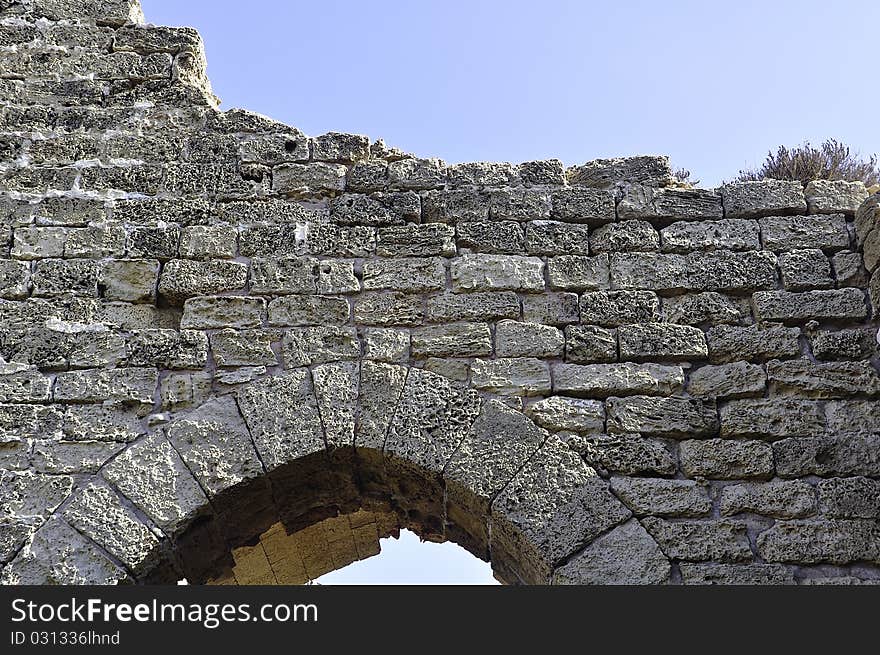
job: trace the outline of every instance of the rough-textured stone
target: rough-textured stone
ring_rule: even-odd
[[[857,395],[880,396],[880,377],[869,361],[837,362],[815,363],[806,358],[786,361],[772,361],[767,364],[767,372],[771,385],[782,391],[794,391],[801,395],[816,398],[844,398]]]
[[[684,383],[684,375],[681,367],[650,364],[617,363],[588,365],[553,364],[554,391],[568,395],[602,397],[617,395],[642,394],[665,395],[680,389]]]
[[[651,224],[645,221],[632,220],[616,223],[610,223],[596,229],[590,234],[589,245],[592,253],[611,252],[646,251],[655,251],[660,249],[660,238],[657,232]]]
[[[578,322],[579,318],[578,297],[576,293],[558,293],[546,292],[539,295],[528,295],[523,297],[522,305],[523,321],[559,326]]]
[[[550,258],[547,265],[547,271],[550,287],[559,290],[592,291],[600,290],[609,288],[609,262],[607,254],[591,257],[572,255],[562,255]]]
[[[472,365],[472,383],[475,388],[505,395],[526,396],[548,393],[551,388],[550,367],[544,362],[534,358],[500,358],[491,360],[476,359]]]
[[[723,488],[720,503],[720,512],[723,517],[744,512],[749,512],[784,519],[808,516],[816,512],[816,498],[814,488],[804,481],[774,481],[765,483],[752,483],[731,485]]]
[[[571,436],[566,439],[566,444],[581,455],[587,464],[594,467],[623,475],[671,475],[675,470],[675,462],[670,452],[660,441],[631,434]]]
[[[543,261],[538,258],[508,255],[467,254],[453,260],[451,265],[452,285],[454,291],[481,291],[504,290],[539,291],[544,289]]]
[[[632,396],[625,398],[609,398],[606,405],[608,414],[608,431],[619,433],[635,433],[684,439],[696,436],[709,436],[718,431],[718,422],[714,403],[690,398],[670,397]]]
[[[690,326],[660,323],[623,325],[618,328],[618,340],[621,359],[641,361],[673,361],[706,359],[708,351],[704,334],[700,329]]]
[[[444,326],[432,326],[413,329],[411,335],[411,349],[413,357],[458,357],[485,356],[490,354],[492,350],[491,334],[488,325],[481,323],[461,323]]]
[[[661,229],[662,252],[681,253],[702,250],[708,251],[721,249],[736,250],[760,250],[760,242],[758,224],[752,220],[728,219],[727,220],[696,222],[678,222]]]
[[[354,302],[353,315],[355,322],[368,325],[389,326],[399,325],[406,326],[419,324],[424,316],[424,304],[422,298],[416,295],[409,295],[398,292],[389,292],[372,295],[365,295],[359,298]]]
[[[681,469],[687,477],[701,477],[718,479],[770,478],[774,468],[773,450],[769,444],[759,441],[735,441],[722,439],[684,440],[680,446]]]
[[[830,260],[820,249],[807,249],[805,250],[794,250],[781,254],[778,259],[783,285],[787,291],[797,291],[817,289],[827,289],[834,286]]]
[[[504,320],[498,322],[496,326],[495,343],[495,351],[498,357],[558,357],[562,356],[565,344],[565,338],[562,331],[554,327],[535,323]],[[474,353],[479,355],[488,353]]]
[[[672,323],[678,323],[688,325],[702,325],[739,324],[750,321],[751,310],[748,302],[738,298],[732,298],[717,292],[703,292],[705,293],[689,294],[675,297],[665,298],[663,305],[665,320]]]
[[[520,312],[520,304],[516,295],[512,292],[478,292],[463,294],[442,294],[429,298],[427,304],[427,318],[432,322],[476,321],[508,318],[513,319],[519,318]]]
[[[247,266],[239,262],[211,261],[172,260],[165,265],[159,279],[158,291],[161,295],[174,299],[179,299],[240,289],[244,287],[247,279]]]
[[[659,516],[696,517],[708,514],[712,506],[711,501],[705,488],[690,480],[674,480],[642,478],[613,477],[610,482],[612,492],[637,516],[653,515]]]
[[[601,327],[590,325],[570,325],[565,327],[565,358],[567,362],[588,364],[612,362],[618,359],[617,337],[615,332]]]
[[[862,476],[838,478],[819,481],[817,487],[819,507],[822,514],[833,517],[844,518],[880,519],[880,481]]]
[[[809,475],[830,476],[847,476],[851,475],[880,476],[880,435],[874,434],[838,432],[826,435],[784,439],[773,443],[773,452],[779,476],[789,478]]]
[[[766,388],[767,376],[761,366],[742,362],[719,365],[706,365],[691,372],[688,381],[688,392],[695,397],[710,398],[737,398],[761,395]]]
[[[337,362],[316,366],[312,372],[315,394],[328,447],[340,447],[353,445],[354,441],[360,373],[358,364],[350,362]]]
[[[711,190],[678,188],[673,187],[659,188],[647,185],[631,184],[625,188],[617,209],[620,219],[672,219],[705,220],[722,218],[724,214],[720,195]]]
[[[765,560],[770,562],[827,563],[842,564],[858,561],[880,562],[880,525],[875,521],[834,519],[836,520],[778,522],[768,530],[759,535],[757,541],[758,551]]]
[[[796,584],[793,573],[783,565],[775,564],[744,564],[738,565],[716,564],[698,564],[682,562],[680,568],[683,584],[690,585],[766,585]]]
[[[656,540],[665,554],[670,558],[688,561],[698,561],[738,562],[750,560],[752,556],[744,523],[729,521],[670,521],[654,517],[647,517],[641,521],[647,530]]]
[[[587,226],[555,221],[533,221],[526,224],[525,231],[525,249],[529,254],[538,255],[552,255],[563,254],[588,255],[590,250]]]
[[[845,218],[841,215],[829,216],[794,217],[768,217],[760,220],[761,236],[764,248],[775,251],[783,251],[797,249],[809,249],[838,250],[848,248],[850,244]]]
[[[258,326],[263,323],[266,303],[264,299],[234,296],[207,296],[190,298],[185,301],[183,316],[181,320],[181,328],[206,329],[227,328],[242,328]]]
[[[446,273],[442,258],[413,258],[381,259],[364,263],[363,271],[363,288],[367,290],[376,289],[387,289],[409,293],[415,293],[442,290],[446,284]],[[474,286],[467,288],[477,288],[478,283],[474,282]]]
[[[800,352],[800,328],[787,328],[770,326],[766,328],[731,326],[724,325],[711,328],[705,333],[709,352],[709,361],[715,363],[728,363],[742,360],[753,361],[763,361],[774,358],[797,356]]]
[[[583,323],[605,326],[617,326],[632,323],[646,323],[659,320],[659,310],[660,304],[656,294],[650,291],[611,291],[609,292],[593,292],[583,293],[580,298],[580,316]]]
[[[570,167],[565,173],[570,184],[603,189],[612,188],[625,184],[641,184],[660,187],[665,186],[673,180],[668,157],[662,156],[637,156],[624,158],[598,159],[579,166]]]
[[[805,196],[810,214],[823,214],[846,213],[853,214],[869,195],[863,182],[857,181],[850,182],[842,180],[813,180],[806,185]]]
[[[726,216],[730,218],[764,216],[776,214],[789,214],[806,213],[807,206],[801,182],[766,179],[761,181],[750,181],[729,183],[721,187],[720,191]]]
[[[344,328],[333,326],[317,326],[315,327],[296,328],[286,331],[282,340],[282,357],[286,368],[292,368],[333,361],[357,359],[362,351],[355,328]]]
[[[528,408],[527,413],[536,423],[552,431],[570,430],[576,432],[596,433],[604,430],[605,407],[601,401],[552,396],[535,403]]]

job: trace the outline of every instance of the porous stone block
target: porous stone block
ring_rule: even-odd
[[[561,293],[545,292],[538,295],[527,295],[522,298],[523,321],[531,322],[557,326],[579,322],[578,296],[574,293],[563,292]]]
[[[510,291],[500,292],[479,292],[462,294],[452,293],[441,294],[429,297],[427,303],[427,317],[430,322],[481,321],[500,319],[516,319],[520,317],[520,303],[516,294]],[[538,299],[543,298],[543,294],[534,298]],[[358,314],[356,305],[355,315],[356,319]]]
[[[525,231],[525,249],[529,254],[538,255],[554,255],[561,254],[588,255],[590,248],[588,230],[587,226],[556,221],[533,221],[526,224]]]
[[[595,435],[573,436],[566,438],[566,444],[581,456],[587,464],[601,470],[622,475],[672,475],[676,467],[674,458],[662,441],[643,437],[637,434]]]
[[[475,388],[504,395],[523,396],[528,396],[548,393],[551,388],[550,368],[546,362],[533,358],[500,358],[491,360],[475,359],[471,366],[472,383]]]
[[[609,275],[609,261],[607,253],[593,257],[573,255],[562,255],[554,257],[548,259],[547,268],[548,278],[550,287],[555,290],[590,291],[596,291],[610,288]]]
[[[495,352],[500,357],[561,357],[565,346],[565,338],[562,331],[555,327],[534,323],[505,320],[496,323],[495,334]]]
[[[674,480],[646,478],[613,477],[610,481],[611,491],[637,516],[647,516],[699,517],[708,514],[712,506],[706,487],[702,486],[691,480]]]
[[[768,377],[773,389],[781,391],[794,391],[800,395],[816,398],[844,398],[857,395],[880,396],[880,377],[869,361],[834,362],[815,363],[805,358],[785,361],[772,361],[767,364]]]
[[[802,564],[824,563],[843,564],[859,561],[880,562],[880,525],[875,521],[835,519],[814,521],[804,520],[778,522],[758,536],[757,543],[758,551],[767,562],[796,562]]]
[[[855,288],[833,290],[820,290],[796,293],[785,291],[758,291],[752,295],[757,318],[762,321],[781,321],[787,323],[796,323],[814,320],[858,320],[866,318],[868,312],[864,291]]]
[[[744,218],[773,215],[800,214],[806,213],[807,205],[804,195],[803,185],[797,181],[788,181],[767,179],[759,181],[749,181],[728,183],[720,188],[726,218]]]
[[[764,249],[776,251],[799,249],[839,250],[848,248],[850,244],[849,234],[847,230],[845,217],[841,215],[831,216],[769,217],[760,219],[761,236]]]
[[[817,485],[819,508],[822,514],[833,517],[844,518],[880,519],[880,481],[862,476],[835,478],[820,481]]]
[[[737,398],[761,395],[766,388],[767,376],[761,366],[744,362],[736,362],[730,364],[702,366],[690,373],[688,383],[688,392],[695,397],[708,398]]]
[[[103,296],[106,300],[139,303],[149,303],[155,301],[160,264],[158,260],[110,260],[102,264],[98,284]]]
[[[515,221],[467,221],[458,223],[456,227],[457,241],[459,246],[480,253],[509,254],[517,254],[525,251],[525,235],[522,225]]]
[[[428,257],[413,258],[379,259],[365,262],[363,266],[363,286],[365,290],[387,289],[410,293],[421,293],[445,289],[446,283],[446,270],[443,259]],[[455,265],[458,260],[453,260],[453,277],[456,270]],[[491,282],[486,288],[492,288]]]
[[[489,326],[484,323],[460,323],[447,325],[433,326],[412,329],[411,335],[411,350],[414,357],[476,357],[489,355],[492,350],[492,341]]]
[[[660,301],[655,293],[651,291],[600,291],[583,293],[580,297],[580,318],[583,323],[612,327],[632,323],[646,323],[659,320]]]
[[[605,404],[608,415],[607,426],[608,432],[623,433],[639,433],[645,435],[686,439],[698,436],[710,436],[718,432],[718,421],[714,402],[690,398],[676,397],[633,396],[624,398],[611,397]]]
[[[781,254],[778,259],[783,285],[787,291],[796,291],[833,288],[834,284],[830,260],[820,249],[807,249],[805,250],[794,250]]]
[[[722,325],[707,329],[706,336],[709,353],[709,361],[715,363],[728,363],[742,360],[751,361],[764,361],[768,359],[797,356],[800,352],[800,328],[794,327],[789,328],[773,326],[762,329],[755,327],[746,327]]]
[[[664,553],[671,558],[687,561],[741,562],[751,560],[753,556],[750,547],[745,523],[726,520],[720,521],[704,521],[692,520],[675,522],[654,517],[647,517],[641,521],[646,529],[657,541]]]
[[[655,364],[618,363],[583,365],[558,363],[553,365],[554,391],[560,394],[603,398],[607,396],[637,394],[666,395],[681,389],[684,383],[684,374],[680,367]]]
[[[863,182],[859,181],[831,180],[814,180],[806,184],[805,193],[809,214],[827,214],[842,213],[853,214],[868,197],[868,193]]]
[[[822,435],[783,439],[772,444],[778,476],[788,478],[810,475],[829,476],[843,476],[860,475],[877,477],[880,473],[880,459],[877,455],[880,444],[880,435],[867,433],[857,433],[838,432]]]
[[[268,320],[271,325],[287,326],[318,325],[336,325],[348,322],[351,310],[348,302],[345,298],[330,296],[303,296],[297,295],[277,298],[269,302],[268,309]]]
[[[704,359],[709,355],[703,331],[696,327],[662,323],[622,325],[617,329],[620,355],[621,359],[627,359],[639,361],[656,361]]]
[[[675,220],[707,220],[723,218],[724,213],[720,195],[714,191],[694,188],[690,189],[670,187],[660,188],[647,185],[631,184],[626,187],[617,208],[620,219]]]
[[[361,348],[355,329],[333,326],[312,326],[314,327],[294,328],[286,331],[282,339],[282,357],[286,368],[293,368],[328,362],[343,360],[352,360],[360,357]]]
[[[678,222],[661,229],[662,252],[685,253],[693,251],[710,251],[722,249],[733,250],[757,250],[761,248],[758,225],[755,221],[739,219],[727,219],[715,221],[687,222]]]
[[[604,431],[604,422],[605,416],[604,405],[601,401],[557,396],[552,396],[534,403],[527,408],[527,414],[538,424],[547,429],[555,432],[564,430],[576,432],[597,433]]]
[[[733,400],[722,405],[720,409],[721,429],[721,437],[732,437],[755,436],[771,438],[779,438],[795,436],[807,436],[823,431],[825,424],[825,419],[820,405],[814,401],[788,397],[775,397],[767,399],[751,399]]]
[[[774,469],[773,450],[769,444],[761,441],[707,439],[705,440],[685,440],[680,445],[680,460],[682,470],[686,476],[725,480],[747,479],[751,478],[764,479],[771,477]]]
[[[510,255],[466,254],[452,260],[451,265],[452,287],[454,291],[474,291],[515,290],[535,292],[544,290],[544,263],[540,258]]]
[[[158,291],[162,295],[176,300],[234,290],[241,289],[246,285],[248,269],[246,265],[238,262],[213,261],[172,260],[165,264],[159,279]]]
[[[263,323],[265,312],[265,300],[261,298],[234,296],[206,296],[189,298],[185,301],[183,315],[180,328],[201,329],[232,328],[242,328],[259,326]]]
[[[778,518],[796,518],[810,515],[816,512],[816,493],[811,485],[803,481],[772,481],[764,483],[748,483],[725,486],[722,491],[720,509],[721,516],[726,516],[747,512]]]
[[[565,329],[565,360],[570,363],[585,364],[614,362],[618,359],[617,338],[615,331],[592,325],[567,325]]]
[[[589,244],[592,253],[608,252],[651,251],[660,250],[660,237],[654,227],[646,221],[630,220],[614,223],[610,223],[594,229],[590,235]]]

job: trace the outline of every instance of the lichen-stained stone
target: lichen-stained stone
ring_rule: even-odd
[[[146,259],[120,260],[113,259],[102,263],[98,283],[105,299],[138,303],[149,303],[155,301],[159,272],[159,261]]]
[[[693,294],[687,294],[675,297],[664,298],[663,305],[663,312],[664,318],[667,322],[689,325],[705,325],[739,324],[751,322],[751,309],[747,300],[739,298],[733,298],[717,292],[704,292]]]
[[[52,438],[58,435],[63,418],[63,413],[60,408],[47,405],[33,405],[17,404],[0,404],[0,434],[7,438],[24,439],[30,437]]]
[[[667,156],[634,156],[625,158],[598,159],[581,165],[569,167],[566,172],[566,177],[571,185],[605,189],[610,189],[627,184],[642,184],[650,186],[663,187],[674,181]]]
[[[101,405],[71,405],[66,408],[63,418],[63,429],[64,438],[69,441],[87,440],[92,441],[119,442],[129,442],[146,433],[138,417],[125,407]],[[51,431],[45,430],[45,436],[51,435]]]
[[[583,293],[580,298],[580,316],[583,323],[605,326],[617,326],[629,323],[648,323],[659,319],[659,311],[660,303],[656,294],[651,291],[601,291]]]
[[[302,243],[296,250],[305,250],[308,254],[332,257],[364,257],[372,255],[376,249],[376,229],[368,226],[342,226],[329,224],[311,224]],[[272,254],[272,249],[261,254]]]
[[[317,293],[325,295],[358,293],[361,289],[361,285],[354,271],[354,265],[353,261],[333,260],[321,260],[317,266]]]
[[[500,254],[517,254],[525,251],[525,239],[523,227],[519,222],[509,221],[473,221],[459,222],[455,228],[458,245],[473,252]]]
[[[454,291],[482,291],[505,290],[535,292],[544,290],[544,263],[540,258],[512,255],[466,254],[452,260],[451,265],[452,287]]]
[[[564,351],[565,339],[562,331],[555,327],[534,323],[505,320],[496,323],[495,338],[495,346],[496,354],[500,357],[561,357]],[[479,355],[489,354],[486,352]]]
[[[739,361],[764,361],[770,359],[796,356],[800,354],[800,328],[794,327],[788,328],[770,325],[766,328],[721,325],[707,329],[706,336],[709,353],[709,361],[713,363],[729,363]]]
[[[646,584],[664,584],[669,582],[671,566],[658,545],[636,519],[630,520],[599,537],[564,565],[553,573],[553,584],[637,585]]]
[[[507,219],[523,221],[532,220],[549,219],[551,215],[551,197],[549,192],[541,189],[515,188],[493,191],[489,198],[489,215],[492,220],[502,220]]]
[[[774,461],[773,450],[769,444],[762,441],[714,439],[686,440],[680,444],[680,461],[682,470],[687,477],[702,477],[712,479],[767,479],[771,477],[774,469]]]
[[[827,216],[769,217],[759,220],[762,242],[765,250],[782,251],[797,249],[810,249],[835,250],[847,249],[850,245],[850,238],[847,230],[845,217],[841,215]]]
[[[381,326],[410,326],[420,324],[424,317],[424,300],[421,296],[413,294],[404,294],[400,292],[377,292],[369,294],[363,294],[353,301],[353,309],[354,321],[359,324]]]
[[[597,433],[603,431],[605,415],[604,405],[601,401],[557,396],[552,396],[541,400],[529,406],[526,411],[529,417],[539,425],[554,432],[564,430],[568,430],[576,432]]]
[[[688,383],[688,392],[693,396],[703,398],[738,398],[762,395],[766,388],[767,376],[761,366],[744,362],[736,362],[728,364],[703,366],[690,372]]]
[[[868,193],[863,182],[859,181],[831,180],[813,180],[806,185],[805,196],[810,214],[827,214],[842,213],[853,214],[868,197]]]
[[[337,325],[347,323],[350,316],[350,307],[348,302],[345,298],[330,296],[305,296],[298,295],[276,298],[270,302],[268,308],[268,320],[271,325],[290,326]]]
[[[92,483],[76,494],[63,511],[63,518],[74,528],[99,545],[125,565],[127,569],[136,575],[147,572],[158,555],[159,541],[146,525],[142,523],[131,510],[124,506],[118,497],[105,485]]]
[[[227,395],[211,399],[193,411],[172,422],[167,429],[168,439],[207,494],[212,497],[242,482],[255,478],[264,472],[247,430],[232,396]]]
[[[528,222],[525,228],[525,250],[531,255],[556,255],[561,254],[588,255],[590,246],[587,226],[583,225],[554,221],[541,220]]]
[[[114,564],[94,545],[57,517],[53,517],[37,530],[31,543],[21,550],[14,560],[4,568],[0,577],[0,584],[21,584],[42,585],[47,584],[80,585],[86,584],[101,585],[115,584],[127,578],[126,572]]]
[[[531,294],[523,296],[522,303],[523,321],[558,326],[579,322],[578,297],[576,293],[561,293],[545,292],[538,295]]]
[[[262,324],[266,310],[266,299],[240,296],[203,296],[190,298],[185,301],[180,325],[181,329],[200,329],[241,328],[254,327]]]
[[[315,364],[335,361],[356,359],[360,357],[361,347],[355,328],[347,328],[332,326],[314,326],[316,327],[295,328],[288,330],[282,338],[282,357],[286,368],[293,368]]]
[[[427,317],[430,322],[482,321],[497,319],[518,319],[520,315],[520,303],[516,294],[511,291],[479,292],[462,294],[454,293],[446,293],[429,297],[427,303]],[[356,303],[355,319],[358,315]],[[543,299],[543,294],[535,297]]]
[[[499,358],[490,360],[476,359],[471,366],[471,375],[472,385],[478,389],[503,395],[520,396],[528,396],[545,394],[551,390],[550,368],[546,362],[535,358]]]
[[[124,448],[124,444],[100,441],[50,441],[36,443],[33,447],[31,458],[33,469],[41,473],[56,474],[96,473],[107,461]]]
[[[408,360],[410,355],[410,333],[406,330],[391,328],[367,328],[362,331],[362,338],[364,346],[363,355],[365,359],[388,362],[404,362]]]
[[[773,215],[800,214],[806,213],[807,207],[802,184],[798,181],[787,181],[768,179],[760,181],[750,181],[729,183],[721,187],[720,190],[726,218],[744,218]]]
[[[211,350],[218,367],[259,366],[274,366],[278,364],[276,356],[272,348],[272,343],[280,340],[281,336],[280,330],[240,330],[224,329],[210,335]]]
[[[455,237],[456,229],[451,226],[438,223],[410,224],[401,226],[383,227],[378,230],[378,237],[376,254],[382,257],[420,257],[443,256],[448,257],[455,254]]]
[[[170,299],[182,299],[241,289],[245,286],[248,270],[246,265],[239,262],[212,260],[208,261],[172,260],[165,264],[159,279],[158,293]]]
[[[89,296],[97,296],[97,287],[99,272],[99,265],[97,261],[83,259],[78,260],[45,259],[36,263],[31,278],[34,296],[54,296],[64,294],[69,294]]]
[[[880,519],[880,481],[862,476],[835,478],[820,481],[817,485],[820,512],[827,516],[845,518]]]
[[[413,357],[460,357],[485,356],[492,353],[492,341],[489,326],[484,323],[458,323],[454,324],[414,328],[411,333],[411,349]]]
[[[641,361],[679,361],[683,359],[704,359],[709,355],[704,334],[700,328],[664,323],[638,324],[622,325],[617,329],[620,358]]]
[[[438,474],[442,471],[478,415],[482,402],[478,394],[471,390],[458,390],[444,377],[418,369],[410,369],[398,407],[389,425],[384,451],[388,454]]]
[[[26,363],[0,363],[0,402],[45,402],[51,400],[51,379],[41,373],[36,366],[31,366]]]
[[[758,535],[757,542],[758,551],[767,562],[795,562],[801,564],[826,563],[839,564],[861,561],[880,563],[880,524],[876,521],[832,519],[812,521],[808,520],[782,521],[776,523],[769,529]]]
[[[328,447],[352,446],[354,441],[359,391],[360,367],[356,362],[336,362],[316,366],[312,371],[315,394]]]
[[[551,198],[551,214],[554,219],[570,222],[600,224],[615,220],[615,197],[613,191],[588,188],[579,188],[573,187],[553,191]]]
[[[103,469],[103,476],[152,520],[168,534],[179,533],[197,516],[204,512],[208,502],[202,489],[170,443],[161,434],[154,434],[130,446]]]
[[[365,262],[363,266],[363,286],[365,290],[387,289],[410,293],[421,293],[442,290],[446,285],[446,271],[443,258],[421,257],[414,258],[380,259]]]
[[[267,470],[271,471],[283,464],[325,449],[325,439],[321,427],[320,416],[309,370],[297,369],[283,374],[257,380],[245,386],[237,394],[238,405],[246,423],[261,459]]]
[[[784,439],[774,443],[772,448],[779,477],[791,478],[809,475],[828,476],[839,476],[860,475],[874,477],[880,476],[880,435],[861,432],[846,433],[843,429],[823,435]]]
[[[162,223],[158,225],[135,226],[128,231],[126,249],[130,257],[170,260],[178,256],[178,252],[181,229],[179,225],[171,223]]]
[[[347,189],[351,191],[364,192],[376,191],[385,189],[387,180],[387,162],[379,160],[369,160],[365,161],[359,161],[349,168],[347,180]],[[306,147],[304,160],[308,158],[308,147]]]
[[[127,365],[132,366],[153,366],[166,369],[201,369],[207,364],[208,346],[208,337],[204,332],[185,329],[179,331],[167,329],[133,330],[129,336],[126,344],[127,356]]]
[[[666,556],[677,560],[694,561],[739,562],[753,559],[745,523],[726,520],[712,521],[689,520],[683,521],[671,521],[653,517],[642,518],[642,524],[658,543]]]
[[[693,251],[710,251],[724,249],[737,251],[742,250],[757,250],[761,248],[758,225],[756,221],[739,219],[726,219],[717,221],[683,222],[676,222],[662,229],[660,233],[663,252],[686,253]]]
[[[721,219],[724,214],[720,195],[711,190],[674,188],[675,187],[661,188],[636,184],[626,186],[617,208],[618,215],[621,220],[633,219],[662,220],[674,219],[679,220],[702,220]]]
[[[706,488],[691,480],[675,480],[648,478],[613,477],[610,481],[610,489],[636,516],[650,516],[697,517],[707,515],[711,509],[712,505]]]
[[[290,163],[273,167],[272,175],[272,189],[282,194],[294,196],[324,192],[336,192],[341,191],[345,188],[346,172],[346,166],[339,164],[318,163],[304,164]]]
[[[718,431],[718,420],[714,402],[690,398],[674,397],[632,396],[624,398],[611,397],[606,401],[607,430],[614,433],[634,433],[683,439],[699,436],[710,436]]]
[[[562,255],[554,257],[548,259],[547,272],[550,287],[555,290],[591,291],[597,291],[610,288],[609,275],[609,261],[607,253],[591,257],[572,255]]]
[[[780,255],[778,259],[783,285],[787,291],[796,291],[833,288],[834,284],[830,259],[819,249],[805,249],[788,251]]]
[[[47,518],[70,494],[73,487],[73,479],[67,475],[49,475],[26,471],[16,473],[5,471],[0,475],[0,516],[25,517],[38,517]]]
[[[763,483],[747,483],[725,486],[722,490],[720,505],[721,516],[728,516],[744,512],[754,513],[781,519],[804,517],[816,513],[816,493],[813,487],[805,481],[774,481]]]
[[[816,363],[806,359],[782,361],[773,360],[767,363],[768,377],[773,388],[782,391],[794,391],[800,395],[815,398],[845,398],[856,395],[880,396],[880,377],[869,361],[834,362]]]
[[[552,435],[495,499],[491,505],[492,564],[498,568],[499,562],[526,583],[547,583],[554,567],[600,534],[629,518],[631,514],[610,492],[606,483],[574,453]]]
[[[356,447],[382,450],[390,423],[399,402],[409,370],[405,367],[365,360],[361,363],[361,374],[359,383],[360,397],[360,412],[356,423],[354,443]]]
[[[649,395],[668,395],[681,389],[684,384],[684,374],[681,367],[660,365],[651,363],[644,364],[624,363],[581,365],[557,363],[553,365],[554,392],[568,395],[604,398],[609,396],[638,394]]]
[[[783,584],[792,585],[796,583],[793,572],[780,564],[699,564],[682,562],[679,566],[681,572],[683,585],[772,585]]]
[[[319,261],[313,258],[303,257],[284,257],[275,259],[255,258],[251,259],[250,280],[250,289],[252,294],[316,294]]]
[[[594,229],[590,235],[589,240],[590,251],[594,254],[605,252],[650,251],[660,250],[660,238],[654,227],[646,221],[630,220],[614,223],[610,223]],[[573,252],[569,254],[579,254]]]
[[[675,462],[669,449],[659,440],[641,437],[637,434],[601,434],[597,435],[572,435],[565,438],[566,445],[581,456],[587,464],[602,471],[616,473],[623,475],[672,475],[675,470]]]
[[[447,166],[443,161],[435,158],[425,159],[408,158],[390,162],[388,166],[388,178],[389,186],[399,189],[412,190],[441,188],[446,181]]]
[[[615,331],[592,325],[566,325],[565,330],[565,361],[572,363],[587,364],[613,362],[618,359],[617,337]]]
[[[0,260],[0,298],[7,299],[20,299],[28,296],[29,288],[30,268],[28,262],[23,262],[8,260]]]
[[[788,323],[805,322],[811,320],[858,320],[866,318],[868,312],[864,291],[856,288],[847,288],[835,290],[819,290],[797,293],[782,291],[759,291],[752,295],[757,317],[762,321],[782,321]]]
[[[58,402],[85,403],[96,403],[103,402],[112,404],[133,403],[152,407],[154,394],[156,390],[158,381],[157,371],[153,368],[134,367],[116,369],[71,371],[57,374],[54,386],[54,399]]]
[[[478,416],[445,467],[443,474],[447,490],[447,518],[452,525],[446,529],[464,531],[478,550],[488,552],[488,519],[490,504],[495,497],[513,478],[521,467],[538,449],[548,436],[547,432],[537,426],[519,411],[509,408],[495,399],[484,402]]]

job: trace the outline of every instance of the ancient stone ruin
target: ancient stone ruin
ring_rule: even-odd
[[[484,560],[505,583],[855,583],[880,581],[880,418],[876,308],[880,306],[880,199],[855,182],[746,182],[707,191],[675,185],[665,157],[601,160],[566,168],[558,161],[456,164],[416,157],[361,136],[333,133],[315,137],[246,110],[219,111],[207,81],[202,44],[195,30],[145,25],[137,0],[0,0],[0,576],[4,583],[304,582],[378,551],[378,539],[407,527],[427,539],[455,541]]]

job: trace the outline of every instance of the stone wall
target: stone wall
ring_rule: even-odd
[[[880,581],[880,418],[876,306],[880,306],[880,199],[855,182],[746,182],[709,190],[676,186],[663,156],[602,160],[565,168],[561,162],[448,164],[411,155],[361,136],[335,133],[315,137],[246,110],[219,111],[207,80],[201,40],[193,29],[145,26],[136,0],[0,0],[0,574],[4,583],[227,580],[235,563],[244,581],[271,579],[245,571],[260,537],[317,529],[336,517],[353,530],[362,516],[398,517],[380,536],[407,526],[428,539],[457,541],[488,561],[507,582],[855,583]]]

